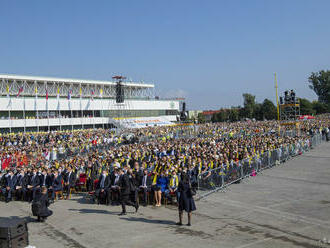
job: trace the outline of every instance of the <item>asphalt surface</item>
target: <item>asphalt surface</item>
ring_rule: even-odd
[[[330,247],[330,142],[322,145],[313,150],[276,167],[264,171],[257,176],[249,178],[239,184],[231,185],[223,191],[212,194],[196,203],[198,209],[193,215],[193,225],[179,227],[174,224],[178,221],[176,206],[159,207],[141,207],[138,213],[134,213],[134,209],[128,206],[129,215],[122,217],[118,215],[121,210],[119,206],[109,206],[91,204],[81,195],[74,196],[70,201],[61,200],[50,206],[54,213],[45,223],[37,223],[31,215],[30,204],[23,202],[12,202],[8,203],[0,202],[0,221],[5,221],[9,218],[25,218],[28,222],[30,244],[39,248],[52,247],[56,248],[69,247],[87,248],[94,247],[141,247],[145,248],[178,247],[231,247],[235,248],[252,247],[302,247],[306,248],[319,247]],[[188,222],[185,214],[184,223]]]

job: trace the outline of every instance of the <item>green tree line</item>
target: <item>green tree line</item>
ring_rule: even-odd
[[[248,93],[244,93],[243,98],[244,106],[233,107],[229,109],[220,109],[220,111],[212,116],[212,122],[236,121],[248,118],[250,119],[263,120],[272,120],[277,119],[277,109],[274,103],[270,100],[266,98],[262,103],[257,103],[254,95]],[[315,92],[318,97],[318,101],[309,101],[308,99],[302,98],[299,99],[300,105],[300,109],[301,115],[312,115],[326,113],[330,112],[330,70],[326,71],[322,70],[315,73],[311,73],[311,75],[308,79],[309,87],[311,89]]]

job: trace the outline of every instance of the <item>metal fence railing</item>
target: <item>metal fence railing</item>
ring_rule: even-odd
[[[232,162],[208,171],[198,176],[197,181],[197,191],[198,193],[197,198],[202,198],[213,192],[221,189],[229,185],[240,181],[247,177],[253,176],[257,175],[260,171],[267,169],[285,162],[291,158],[301,154],[314,148],[322,142],[322,134],[317,134],[309,139],[300,140],[293,144],[288,144],[276,149],[263,152],[263,154],[257,155],[252,158],[247,158],[237,162]]]

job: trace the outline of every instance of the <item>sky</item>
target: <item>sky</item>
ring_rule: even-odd
[[[329,69],[330,55],[330,0],[171,0],[108,0],[100,1],[80,0],[32,1],[1,0],[0,5],[0,73],[10,74],[108,80],[115,74],[122,74],[135,81],[142,81],[156,84],[156,94],[165,97],[185,97],[189,110],[200,110],[226,108],[243,104],[242,93],[252,93],[260,103],[266,98],[275,102],[274,73],[277,73],[280,94],[287,89],[295,89],[298,96],[313,100],[318,98],[308,86],[308,78],[311,72]]]

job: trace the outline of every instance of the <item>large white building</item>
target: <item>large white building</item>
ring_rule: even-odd
[[[123,103],[116,103],[116,83],[111,81],[87,80],[29,76],[7,75],[0,74],[0,132],[40,131],[57,130],[69,130],[71,129],[107,127],[122,125],[129,127],[138,127],[160,125],[166,125],[175,120],[179,112],[180,104],[179,100],[161,100],[154,96],[154,84],[148,84],[132,82],[126,82],[122,83],[125,99]]]

